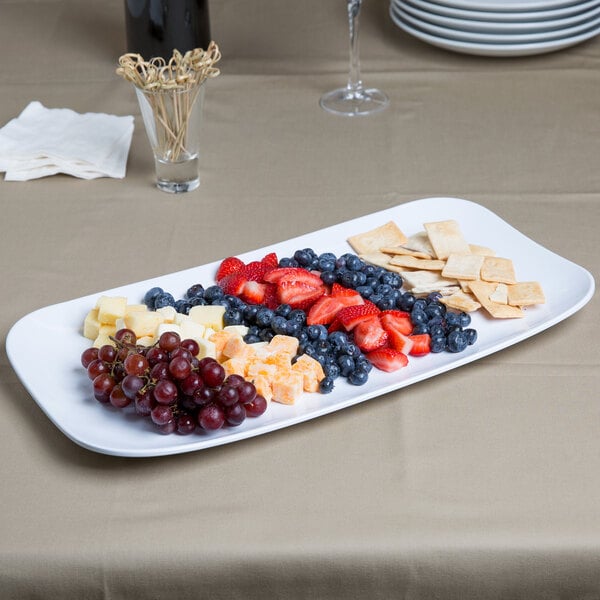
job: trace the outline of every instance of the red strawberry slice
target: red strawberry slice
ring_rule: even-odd
[[[419,334],[415,335],[411,335],[410,338],[413,343],[412,349],[410,350],[410,354],[414,356],[422,356],[428,354],[430,351],[430,345],[431,339],[429,334]]]
[[[392,372],[404,367],[408,364],[408,357],[403,353],[390,347],[385,347],[366,353],[366,358],[377,368],[386,372]]]
[[[413,325],[409,313],[397,310],[388,310],[381,313],[380,317],[383,328],[390,333],[390,331],[404,335],[410,335],[413,330]]]
[[[336,316],[328,328],[328,333],[331,333],[337,331],[345,331],[345,329],[338,317]]]
[[[218,282],[228,275],[240,271],[244,266],[244,262],[240,259],[234,256],[226,258],[222,261],[219,267],[215,278],[217,282]]]
[[[263,257],[260,262],[269,267],[273,268],[273,269],[278,267],[279,261],[276,253],[275,252],[271,252]]]
[[[246,282],[240,295],[241,299],[250,304],[264,304],[267,296],[268,289],[272,287],[272,284],[263,283],[251,280]]]
[[[360,293],[355,290],[348,288],[337,283],[333,283],[331,287],[331,296],[336,297],[357,297],[355,296],[361,297]]]
[[[323,324],[321,325],[329,324],[333,322],[337,313],[345,306],[340,299],[330,296],[322,296],[313,304],[307,316],[307,324],[312,325]]]
[[[386,329],[388,335],[389,345],[396,350],[408,355],[411,351],[414,345],[414,343],[411,336],[403,334],[393,329]]]
[[[316,287],[312,285],[307,285],[303,283],[294,281],[281,281],[277,286],[277,296],[281,304],[288,304],[294,309],[300,309],[304,310],[308,308],[319,298],[325,293],[325,286]]]
[[[264,276],[270,271],[274,268],[266,264],[261,261],[251,261],[242,268],[241,271],[248,281],[252,281],[261,282],[264,280]]]
[[[319,275],[316,274],[299,267],[280,267],[272,270],[265,275],[264,281],[272,283],[279,283],[286,282],[301,283],[315,287],[324,285]]]
[[[374,304],[367,300],[362,304],[354,305],[343,308],[338,312],[337,317],[348,332],[356,327],[360,322],[379,314],[382,311]]]
[[[228,295],[239,296],[242,292],[247,281],[245,277],[239,272],[234,272],[222,278],[218,283],[224,293]]]
[[[353,330],[353,336],[355,344],[364,352],[367,353],[385,346],[388,340],[388,334],[382,327],[378,316],[372,316],[358,323]]]
[[[264,305],[274,310],[279,306],[279,302],[277,294],[277,287],[273,284],[267,284],[266,283],[267,287],[265,291],[265,296],[263,302]]]

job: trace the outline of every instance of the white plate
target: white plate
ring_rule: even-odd
[[[559,19],[580,14],[598,7],[600,7],[600,0],[588,0],[582,3],[556,9],[528,12],[489,12],[470,10],[455,8],[427,0],[410,0],[412,4],[429,13],[462,19],[471,20],[480,22],[499,23],[540,23],[549,20]]]
[[[537,55],[564,49],[586,41],[600,34],[600,26],[575,36],[542,42],[519,44],[500,44],[467,42],[434,35],[412,25],[397,15],[394,10],[390,7],[390,17],[399,28],[422,41],[443,49],[471,55],[494,57],[517,57]]]
[[[521,12],[542,11],[562,8],[580,4],[580,0],[436,0],[436,2],[451,7],[486,12],[486,11],[497,12]]]
[[[419,20],[464,32],[471,32],[501,34],[523,34],[563,30],[569,27],[587,23],[600,16],[600,5],[593,9],[565,18],[534,22],[491,22],[483,20],[464,19],[445,16],[422,10],[416,6],[415,0],[394,0],[395,7],[403,10]]]
[[[471,43],[499,44],[528,44],[567,39],[592,30],[597,30],[600,26],[600,17],[591,20],[587,20],[582,24],[560,30],[528,33],[501,33],[497,34],[466,31],[439,26],[413,16],[399,7],[394,7],[393,10],[397,17],[403,21],[426,32],[439,37]]]
[[[90,382],[79,361],[81,352],[90,344],[81,334],[82,321],[100,294],[124,295],[132,301],[139,301],[150,287],[159,285],[180,298],[190,285],[199,282],[211,284],[219,262],[116,288],[40,309],[24,317],[13,326],[7,338],[7,353],[16,372],[31,395],[52,422],[66,435],[79,445],[100,453],[130,457],[147,457],[196,451],[263,434],[343,409],[464,365],[535,335],[563,320],[583,307],[593,295],[594,281],[589,272],[533,242],[486,208],[466,200],[450,198],[430,198],[404,204],[242,255],[242,260],[254,260],[273,250],[281,257],[291,255],[296,249],[311,247],[318,252],[331,251],[338,254],[351,250],[345,240],[351,235],[366,231],[393,219],[407,235],[420,231],[425,221],[456,219],[468,241],[494,248],[499,255],[513,258],[519,280],[538,280],[542,283],[547,301],[544,305],[528,308],[524,319],[492,321],[482,313],[473,315],[473,326],[479,331],[478,341],[461,354],[441,353],[411,359],[407,367],[392,374],[373,370],[367,384],[357,388],[338,378],[334,391],[329,395],[307,394],[293,406],[271,404],[265,414],[255,419],[247,419],[240,427],[224,429],[211,434],[197,433],[190,436],[171,435],[165,436],[156,433],[147,419],[100,404],[93,399]]]

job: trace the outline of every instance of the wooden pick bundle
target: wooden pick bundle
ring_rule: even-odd
[[[177,160],[180,155],[185,152],[185,137],[191,112],[200,89],[206,79],[218,76],[221,72],[214,65],[222,58],[217,44],[211,42],[206,50],[198,48],[182,54],[175,49],[169,62],[160,56],[146,60],[140,54],[128,53],[121,56],[116,73],[142,91],[151,107],[157,124],[158,151],[170,160]]]

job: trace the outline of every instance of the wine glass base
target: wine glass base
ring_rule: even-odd
[[[323,95],[320,100],[320,106],[327,111],[336,114],[348,116],[359,116],[372,114],[384,110],[389,104],[389,100],[387,96],[379,90],[374,88],[364,89],[363,88],[355,89],[347,87],[334,90]]]

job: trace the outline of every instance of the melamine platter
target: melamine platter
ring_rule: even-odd
[[[226,428],[214,433],[197,433],[186,437],[175,434],[164,436],[155,432],[149,420],[98,403],[92,396],[91,383],[80,364],[80,353],[91,344],[81,334],[83,319],[100,295],[124,295],[132,302],[139,302],[148,288],[158,285],[180,298],[193,283],[211,284],[220,261],[96,293],[36,310],[20,319],[10,330],[6,343],[9,360],[26,388],[40,408],[63,433],[80,446],[99,453],[128,457],[150,457],[197,451],[264,434],[352,406],[467,364],[531,337],[558,323],[583,307],[593,295],[594,280],[588,271],[532,241],[488,209],[470,201],[454,198],[429,198],[403,204],[241,255],[243,261],[255,260],[274,250],[281,257],[291,255],[297,249],[311,247],[319,253],[329,251],[339,255],[351,249],[345,240],[351,235],[367,231],[392,220],[408,235],[421,231],[424,222],[455,218],[469,242],[491,247],[499,254],[513,259],[519,281],[539,280],[544,288],[547,304],[528,308],[525,318],[516,320],[492,320],[480,312],[473,315],[473,324],[479,335],[477,342],[461,354],[441,353],[411,359],[407,367],[392,374],[374,370],[365,386],[355,387],[338,378],[334,391],[328,395],[307,394],[293,406],[271,404],[265,414],[255,419],[248,419],[238,428]]]

